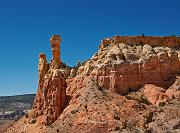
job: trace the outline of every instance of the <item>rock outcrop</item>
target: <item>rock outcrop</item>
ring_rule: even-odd
[[[163,88],[150,84],[146,84],[143,89],[143,94],[146,99],[152,104],[158,106],[165,104],[171,100],[173,99],[177,99],[180,98],[180,82],[179,78],[177,78],[174,84],[167,89],[167,90]]]
[[[170,88],[166,90],[166,94],[169,98],[173,99],[174,98],[180,98],[180,77],[177,77],[176,81]]]
[[[52,68],[56,68],[56,69],[60,68],[61,63],[60,54],[60,47],[61,39],[59,35],[53,35],[50,39],[52,54],[52,59],[50,64]]]
[[[166,90],[160,87],[150,84],[146,84],[144,87],[144,95],[151,104],[158,106],[161,104],[163,104],[167,102],[168,102],[169,98],[166,94],[165,95]]]
[[[59,49],[61,38],[55,34],[50,40],[52,49],[53,57],[50,63],[48,64],[44,53],[39,56],[39,65],[38,69],[39,79],[38,89],[32,111],[27,118],[23,118],[13,125],[7,132],[24,132],[31,133],[35,132],[44,133],[53,133],[57,132],[64,133],[107,133],[111,133],[120,132],[124,133],[131,132],[176,132],[180,132],[180,100],[179,85],[180,85],[178,76],[180,73],[180,37],[148,37],[144,36],[128,37],[117,36],[112,38],[108,38],[103,40],[97,53],[88,61],[81,63],[79,62],[76,67],[72,68],[67,67],[60,59],[60,49]],[[70,95],[71,99],[67,100]]]
[[[61,39],[59,35],[53,35],[50,40],[52,51],[53,58],[52,59],[49,65],[48,63],[47,63],[45,54],[41,54],[39,55],[38,74],[38,89],[34,102],[32,112],[30,113],[29,122],[31,123],[35,123],[33,122],[37,121],[42,124],[48,125],[54,122],[59,116],[63,111],[67,103],[66,87],[67,87],[66,81],[65,77],[61,68],[62,63],[60,59],[60,43]]]
[[[153,84],[167,89],[171,85],[175,82],[175,74],[180,73],[180,55],[176,48],[172,48],[164,46],[155,46],[158,45],[164,45],[162,44],[156,43],[153,41],[156,45],[154,46],[145,44],[145,45],[140,44],[136,44],[137,42],[131,44],[123,43],[117,39],[113,41],[114,38],[108,39],[103,40],[99,50],[93,57],[82,66],[80,66],[77,72],[77,75],[96,75],[98,78],[99,84],[107,89],[108,89],[119,94],[126,94],[131,91],[134,91],[142,87],[146,84]],[[168,43],[169,46],[172,43]],[[150,36],[146,38],[151,38]],[[158,36],[157,39],[158,41]],[[161,38],[164,39],[166,38]],[[173,42],[172,45],[173,47]]]
[[[143,45],[145,44],[153,46],[165,46],[173,48],[178,47],[180,46],[180,37],[170,36],[161,37],[159,36],[147,36],[141,35],[143,36],[115,36],[111,38],[106,38],[102,40],[102,44],[98,47],[102,50],[107,46],[113,44],[123,43],[127,44],[136,45],[141,45],[139,44]]]
[[[51,127],[46,131],[49,133],[53,133],[58,131],[61,133],[78,133],[76,132],[85,133],[108,133],[117,131],[122,129],[122,131],[127,132],[133,132],[133,130],[126,130],[127,127],[132,128],[132,124],[136,130],[136,127],[142,127],[145,122],[141,113],[146,113],[142,111],[147,109],[146,105],[139,106],[139,102],[131,100],[127,100],[124,96],[119,95],[103,88],[99,86],[96,78],[91,76],[86,76],[83,81],[83,86],[78,86],[79,89],[73,93],[71,101],[57,121],[53,123]],[[142,132],[146,132],[143,129]]]

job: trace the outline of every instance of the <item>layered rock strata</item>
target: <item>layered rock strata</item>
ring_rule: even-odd
[[[125,43],[128,44],[134,45],[145,44],[153,46],[165,46],[173,48],[178,47],[180,46],[180,37],[170,36],[166,36],[162,37],[158,36],[147,36],[141,35],[143,36],[115,36],[111,38],[106,38],[102,40],[102,44],[99,47],[101,50],[105,48],[107,46],[111,44]]]
[[[65,74],[63,74],[63,69],[61,69],[62,61],[61,63],[60,56],[60,43],[61,39],[59,35],[53,35],[50,40],[52,51],[53,58],[52,59],[49,65],[48,63],[47,63],[45,54],[41,54],[39,55],[38,74],[38,89],[34,102],[32,112],[30,113],[29,122],[32,123],[36,121],[43,124],[48,125],[54,122],[59,116],[63,111],[67,103],[67,99],[66,90],[67,85],[65,79]]]
[[[180,132],[180,99],[180,77],[177,76],[180,71],[180,48],[175,46],[179,46],[178,38],[174,37],[170,37],[171,41],[167,41],[169,37],[126,37],[125,42],[122,42],[122,36],[119,41],[117,36],[113,42],[113,38],[103,40],[97,53],[89,60],[83,63],[79,62],[77,66],[70,70],[61,61],[59,55],[61,51],[57,49],[60,44],[59,36],[52,37],[51,43],[56,44],[52,46],[53,58],[49,64],[47,63],[45,55],[41,54],[39,57],[39,81],[38,90],[34,104],[32,113],[30,114],[28,120],[24,117],[7,130],[8,133],[17,132],[25,132],[30,133],[34,132],[45,133],[53,133],[57,132],[64,133],[96,133],[109,133],[120,132],[124,133],[131,132]],[[67,95],[71,96],[68,106],[64,109],[67,102]],[[29,124],[28,121],[34,123],[36,120],[41,123],[44,123],[45,125],[37,123],[33,124]],[[149,42],[146,42],[141,39],[149,39]],[[140,39],[140,40],[133,42],[132,39]],[[50,126],[44,126],[50,124]]]
[[[130,91],[134,91],[139,88],[143,87],[146,84],[154,84],[158,86],[162,87],[166,89],[174,83],[175,78],[175,74],[180,73],[180,55],[178,52],[178,48],[173,48],[167,47],[162,44],[164,46],[155,46],[144,44],[135,44],[139,42],[131,44],[123,43],[117,41],[112,41],[113,39],[109,39],[103,40],[98,51],[91,59],[87,61],[84,65],[80,66],[77,72],[77,75],[92,75],[97,76],[99,84],[107,89],[108,89],[119,94],[125,94]],[[173,43],[168,43],[168,45],[172,44],[173,47]],[[180,38],[174,38],[177,40]],[[154,44],[162,45],[158,43]],[[165,39],[164,37],[160,39]],[[179,43],[176,44],[179,45]],[[158,36],[157,39],[158,41]],[[103,44],[103,49],[102,47]]]

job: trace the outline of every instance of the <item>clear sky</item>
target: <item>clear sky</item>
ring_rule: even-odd
[[[59,34],[62,36],[61,53],[62,60],[69,65],[73,66],[77,60],[85,60],[91,57],[96,52],[101,39],[115,35],[141,35],[143,32],[146,35],[171,35],[173,34],[180,35],[180,0],[0,0],[0,95],[11,95],[29,93],[35,93],[37,88],[37,76],[38,54],[42,52],[46,53],[49,62],[51,58],[51,51],[49,41],[50,36],[53,34]]]

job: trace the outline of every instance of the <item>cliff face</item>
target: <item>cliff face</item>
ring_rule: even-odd
[[[92,58],[82,64],[78,63],[76,67],[70,68],[63,64],[60,58],[60,36],[54,35],[50,40],[53,57],[49,64],[47,63],[45,54],[40,54],[38,68],[39,80],[38,89],[32,111],[26,118],[23,118],[11,127],[7,132],[25,132],[29,133],[34,132],[44,133],[45,132],[52,133],[56,132],[65,133],[92,133],[137,132],[152,132],[175,131],[179,132],[180,130],[179,124],[180,120],[180,81],[178,76],[180,73],[180,57],[179,38],[175,37],[125,37],[117,36],[112,38],[104,39],[100,45],[98,52],[92,56]]]
[[[175,82],[175,78],[176,74],[180,73],[180,56],[178,52],[176,47],[179,46],[179,38],[173,37],[127,37],[117,36],[112,38],[104,39],[100,45],[98,52],[89,60],[83,65],[78,64],[77,68],[71,69],[70,73],[64,72],[62,68],[62,62],[60,58],[60,46],[61,38],[58,36],[52,36],[50,40],[52,51],[53,56],[50,64],[47,63],[45,54],[40,54],[39,59],[38,71],[39,73],[39,81],[38,90],[34,104],[32,113],[30,119],[30,123],[35,117],[41,123],[48,125],[54,122],[62,112],[66,106],[67,102],[66,87],[67,89],[67,94],[73,97],[74,93],[81,88],[85,87],[88,79],[85,77],[96,78],[98,85],[109,90],[118,94],[125,95],[132,91],[136,91],[142,87],[146,84],[154,84],[155,86],[146,85],[144,94],[151,103],[157,105],[165,99],[166,102],[168,99],[168,97],[165,93],[161,93],[156,86],[162,87],[167,89]],[[162,97],[157,103],[158,97]],[[154,96],[148,96],[149,93]],[[154,94],[158,94],[155,97]]]
[[[67,103],[67,99],[66,90],[67,85],[65,79],[65,74],[63,74],[63,69],[61,69],[62,63],[60,59],[60,43],[61,39],[59,35],[53,35],[50,40],[52,51],[53,58],[52,59],[49,65],[48,63],[47,63],[45,54],[41,54],[39,55],[38,74],[38,89],[35,100],[34,99],[33,109],[31,113],[29,118],[29,122],[32,123],[36,121],[36,120],[40,123],[47,125],[51,124],[52,123],[57,119],[64,109]]]
[[[180,73],[180,56],[175,48],[171,48],[163,46],[153,46],[145,44],[145,45],[140,44],[136,46],[136,43],[131,44],[121,43],[122,42],[117,43],[119,40],[114,41],[110,41],[114,39],[108,39],[109,41],[107,42],[102,41],[99,51],[88,61],[82,66],[77,70],[77,75],[91,75],[96,76],[100,85],[110,90],[119,94],[126,94],[131,91],[134,91],[148,83],[154,84],[162,87],[167,89],[174,81],[176,73]]]
[[[115,36],[111,38],[106,38],[102,40],[102,44],[99,47],[101,50],[107,46],[111,44],[125,43],[126,44],[139,45],[141,44],[142,45],[146,44],[152,46],[164,46],[172,48],[179,47],[180,45],[180,37],[172,37],[168,36],[170,37],[165,36],[167,37],[151,36]]]

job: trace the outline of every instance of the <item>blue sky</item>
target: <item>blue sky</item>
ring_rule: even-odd
[[[38,54],[42,52],[46,53],[49,62],[51,58],[51,53],[49,39],[52,34],[59,34],[62,36],[61,55],[62,60],[69,65],[73,66],[77,60],[85,60],[91,57],[97,50],[101,39],[115,35],[140,35],[144,33],[147,35],[171,35],[173,34],[180,35],[180,0],[0,0],[0,80],[0,95],[11,95],[29,93],[35,93],[37,88],[37,74]]]

